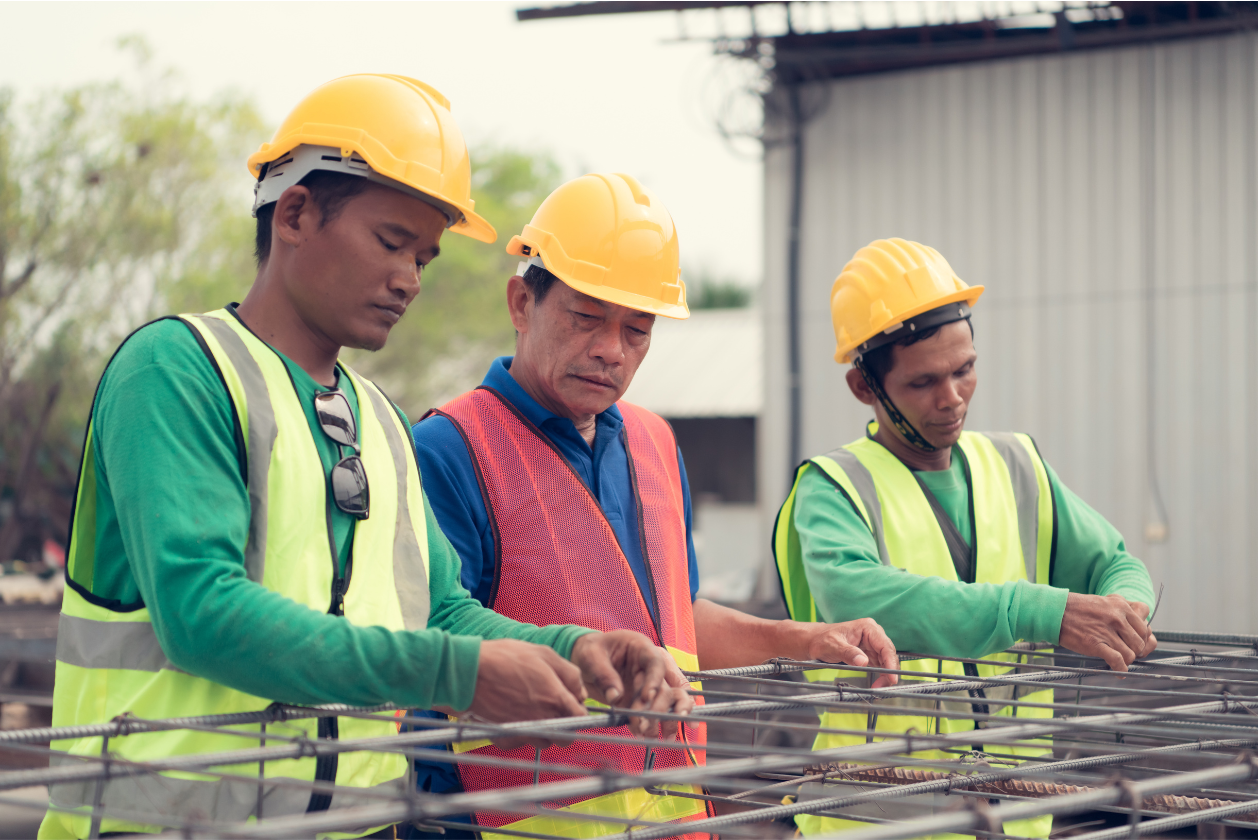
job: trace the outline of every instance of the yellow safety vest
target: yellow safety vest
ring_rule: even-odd
[[[892,453],[869,436],[806,462],[797,469],[795,483],[778,516],[772,545],[787,608],[794,620],[821,621],[807,581],[793,514],[798,481],[808,469],[819,469],[852,504],[874,536],[882,563],[919,575],[959,580],[949,547],[932,506],[912,472]],[[1023,579],[1048,584],[1054,543],[1055,511],[1047,471],[1032,440],[1025,434],[963,432],[952,457],[963,457],[968,474],[975,546],[972,582],[1000,584]],[[827,749],[873,741],[914,730],[923,733],[950,733],[979,728],[972,721],[915,715],[908,711],[902,715],[822,712],[821,727],[867,731],[867,735],[818,734],[813,749]],[[932,659],[902,661],[902,670],[977,677],[1003,676],[1012,668]],[[984,701],[962,692],[927,697],[897,699],[890,702],[899,707],[970,713]],[[1052,703],[1052,688],[1034,691],[1008,686],[984,689],[987,698]],[[802,814],[795,820],[806,836],[865,824]],[[1022,836],[1046,837],[1051,827],[1051,816],[1010,823],[1005,832]],[[868,676],[859,672],[826,670],[807,673],[809,681],[866,680]],[[1052,709],[1004,706],[989,713],[1026,718],[1052,717]],[[1044,747],[993,746],[995,752],[1020,755],[1043,755]],[[935,750],[914,751],[914,757],[933,759],[957,758]],[[997,653],[984,658],[1019,661],[1020,655]],[[904,677],[901,682],[939,682],[942,678]]]
[[[303,409],[282,358],[226,309],[206,314],[181,316],[219,372],[233,403],[242,439],[251,515],[247,546],[243,546],[248,578],[318,612],[329,611],[336,561],[328,541],[328,480]],[[58,634],[53,726],[100,724],[125,714],[150,719],[260,711],[275,699],[253,696],[177,669],[165,656],[146,608],[127,609],[91,596],[96,544],[96,481],[92,427],[89,421],[67,559],[67,582]],[[342,366],[359,402],[361,455],[371,490],[371,515],[354,527],[352,576],[343,599],[343,617],[354,624],[398,631],[426,629],[429,611],[427,537],[420,482],[407,429],[387,398],[373,385]],[[341,794],[314,800],[309,789],[266,784],[269,779],[326,780],[345,787],[399,791],[409,784],[407,760],[401,755],[351,751],[333,758],[268,761],[261,781],[257,763],[214,768],[237,779],[176,771],[117,778],[105,782],[101,801],[109,815],[100,827],[105,832],[154,831],[181,821],[240,821],[367,804],[367,799]],[[174,756],[244,749],[265,744],[258,724],[232,727],[244,737],[211,731],[174,730],[133,734],[109,739],[109,754],[128,761],[160,761]],[[348,739],[384,736],[398,732],[393,720],[340,717],[324,734]],[[92,820],[83,813],[48,812],[39,836],[87,838]],[[88,810],[96,798],[96,782],[53,785],[49,794],[55,807]],[[102,737],[55,740],[53,765],[79,762],[71,756],[101,756]],[[319,738],[317,719],[271,723],[266,735]]]

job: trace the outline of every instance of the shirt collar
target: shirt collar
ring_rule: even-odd
[[[538,403],[532,396],[528,394],[509,372],[513,356],[500,356],[493,361],[481,384],[498,392],[523,414],[529,421],[540,428],[549,420],[561,421],[575,428],[571,421],[553,413]],[[606,427],[618,432],[623,423],[623,417],[614,403],[605,411],[596,416],[596,423],[600,428]]]

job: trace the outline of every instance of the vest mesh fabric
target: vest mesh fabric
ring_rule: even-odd
[[[636,406],[620,402],[643,549],[660,623],[654,623],[623,550],[594,495],[552,443],[498,393],[483,386],[432,412],[451,420],[468,446],[495,536],[496,564],[490,607],[507,617],[540,625],[570,623],[602,631],[629,629],[642,633],[680,658],[695,663],[697,653],[688,578],[686,533],[675,440],[666,421]],[[565,764],[579,768],[572,775],[540,772],[539,781],[556,781],[607,768],[640,774],[648,765],[646,742],[641,746],[580,743],[541,751],[541,764]],[[459,765],[461,781],[468,792],[533,784],[533,772]],[[656,770],[703,764],[702,753],[675,749],[656,750],[650,760]],[[483,745],[473,753],[533,762],[536,753],[531,746],[507,751]],[[517,815],[478,811],[476,824],[498,828],[517,822]],[[690,744],[705,744],[705,726],[685,724],[683,738]],[[596,734],[627,736],[627,727],[588,730]],[[548,807],[564,807],[583,799],[548,802]]]

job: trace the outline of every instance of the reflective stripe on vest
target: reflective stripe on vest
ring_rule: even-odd
[[[642,550],[652,582],[657,617],[653,619],[616,535],[593,494],[545,435],[498,393],[481,386],[433,412],[448,419],[462,436],[471,456],[496,543],[495,583],[489,606],[512,619],[538,624],[575,624],[603,631],[631,628],[667,648],[683,668],[697,669],[697,652],[689,587],[684,509],[676,442],[666,421],[629,403],[620,403]],[[649,757],[645,746],[579,743],[542,750],[540,762],[595,770],[606,767],[640,774],[651,760],[657,770],[704,763],[700,753],[662,748]],[[650,795],[640,790],[573,801],[546,803],[550,807],[633,820],[646,805],[664,809],[668,820],[705,815],[703,801]],[[536,829],[538,818],[519,819],[514,815],[482,812],[474,815],[478,825],[571,837],[599,836],[613,830],[594,821],[556,820]],[[530,771],[458,765],[465,790],[474,791],[533,784]],[[503,751],[479,741],[456,745],[456,750],[532,762],[536,756],[532,747]],[[685,724],[682,737],[690,744],[705,743],[705,726]],[[626,727],[591,730],[599,734],[627,735]],[[539,781],[554,781],[570,777],[543,771]]]
[[[794,517],[795,494],[801,477],[808,468],[818,468],[850,502],[873,534],[882,563],[917,574],[957,580],[956,570],[934,512],[911,471],[879,443],[867,437],[799,466],[794,485],[776,521],[773,550],[790,616],[800,620],[821,620],[807,582]],[[1024,434],[964,432],[957,445],[967,466],[976,545],[975,582],[998,584],[1022,579],[1049,583],[1054,523],[1053,501],[1047,471],[1030,438]],[[846,732],[819,733],[813,749],[828,749],[888,737],[914,729],[923,732],[956,732],[976,729],[973,721],[914,715],[912,708],[970,713],[976,703],[965,692],[929,698],[899,698],[879,703],[904,708],[905,714],[822,713],[821,727]],[[940,678],[905,677],[902,682],[941,681],[943,676],[965,677],[963,663],[922,658],[900,663],[903,670],[941,674]],[[988,700],[1015,699],[1052,703],[1052,690],[1030,690],[1008,686],[986,689]],[[853,823],[805,814],[796,820],[805,835],[825,833]],[[868,684],[867,674],[838,670],[808,672],[810,681],[844,679]],[[1005,706],[989,710],[993,714],[1035,718],[1052,716],[1051,709]],[[1032,820],[1018,826],[1021,836],[1046,836],[1052,820]],[[1044,753],[1046,748],[1032,744],[994,748],[997,752],[1030,756]],[[984,664],[976,667],[979,677],[1009,674],[1012,668]],[[912,754],[922,759],[953,759],[957,756],[929,749]],[[995,654],[985,658],[1026,662],[1023,656]]]
[[[219,372],[233,404],[243,443],[242,471],[249,489],[250,529],[243,551],[247,577],[320,613],[330,610],[335,565],[325,528],[327,479],[305,414],[282,359],[225,309],[204,315],[181,316]],[[91,597],[96,537],[94,442],[89,422],[67,560],[68,586],[59,623],[53,725],[100,724],[124,713],[150,719],[262,710],[272,702],[179,670],[167,660],[144,605],[121,605]],[[419,478],[404,424],[378,389],[343,366],[342,388],[354,387],[359,402],[361,455],[371,488],[371,516],[355,524],[352,575],[343,603],[344,618],[354,624],[396,630],[425,628],[429,611],[427,537]],[[258,782],[256,766],[215,769],[248,777],[248,781],[186,773],[157,774],[108,780],[102,798],[108,812],[128,818],[103,820],[102,831],[142,831],[187,820],[235,821],[302,813],[314,802],[310,793]],[[170,756],[224,751],[260,745],[266,735],[318,738],[316,719],[233,728],[245,737],[187,730],[140,733],[110,740],[109,752],[124,760],[157,761]],[[408,762],[400,755],[345,753],[335,761],[335,784],[351,788],[387,788],[405,784]],[[340,738],[363,738],[397,733],[395,721],[337,718]],[[266,778],[315,779],[316,758],[267,762]],[[92,803],[95,785],[55,785],[49,794],[56,805],[75,809]],[[100,756],[101,737],[55,741],[52,747],[70,756]],[[52,816],[75,837],[88,836],[88,816]],[[339,792],[330,798],[333,809],[362,804],[364,799]]]

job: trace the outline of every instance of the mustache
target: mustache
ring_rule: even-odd
[[[574,367],[567,370],[568,375],[580,377],[610,384],[618,389],[623,383],[623,372],[614,367],[599,366],[597,367],[580,368]]]

